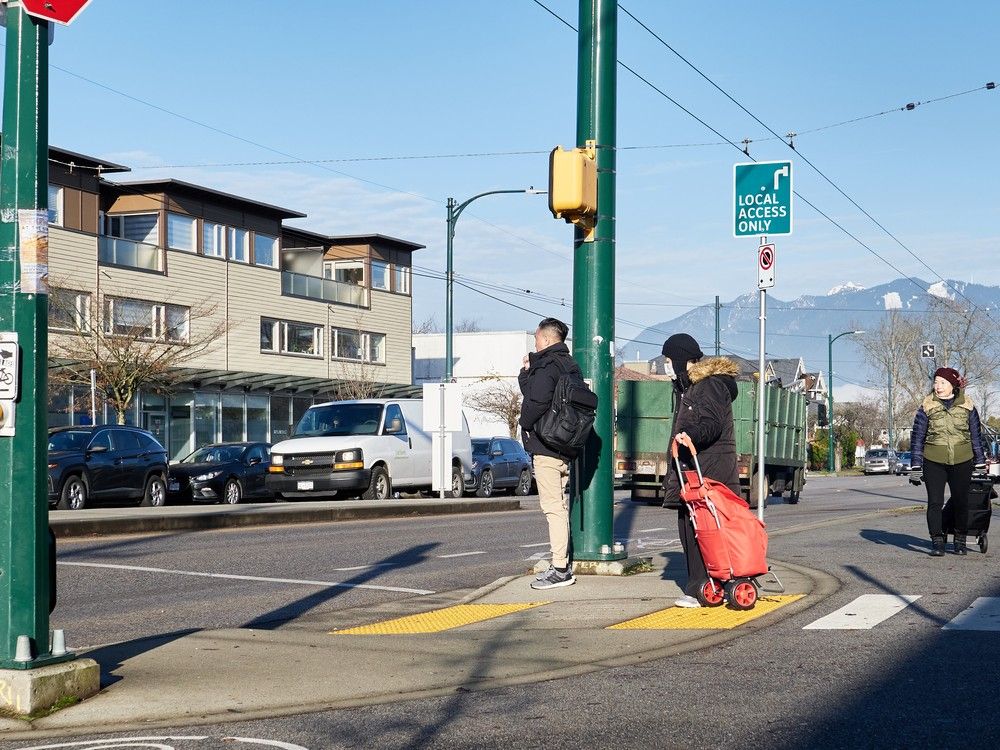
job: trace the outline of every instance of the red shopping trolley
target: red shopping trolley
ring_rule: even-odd
[[[696,597],[706,606],[719,606],[726,600],[733,609],[748,610],[755,606],[761,587],[757,577],[768,575],[767,554],[767,534],[764,524],[751,511],[747,502],[732,492],[726,485],[702,475],[694,445],[691,441],[675,438],[670,448],[678,471],[681,499],[688,505],[690,518],[709,579]],[[678,441],[690,449],[694,470],[683,470],[678,456]]]

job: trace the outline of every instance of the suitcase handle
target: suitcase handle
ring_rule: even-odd
[[[704,486],[704,478],[697,457],[697,451],[689,436],[684,435],[684,439],[682,441],[679,436],[675,436],[671,443],[671,452],[677,471],[680,484],[683,490],[684,480],[684,473],[679,460],[678,444],[682,444],[689,449],[692,457],[695,469],[698,475],[700,484]]]

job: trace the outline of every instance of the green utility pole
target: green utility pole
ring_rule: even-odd
[[[831,473],[835,471],[835,448],[833,414],[834,403],[833,390],[833,372],[832,347],[834,342],[843,336],[864,334],[866,331],[859,330],[857,331],[849,331],[843,332],[835,336],[828,334],[828,380],[827,384],[828,390],[828,469]]]
[[[573,354],[599,399],[593,438],[576,462],[572,484],[571,533],[574,560],[604,561],[624,559],[624,549],[615,550],[613,536],[613,386],[615,331],[615,231],[617,0],[579,0],[577,146],[583,148],[588,141],[596,141],[598,208],[595,230],[590,241],[585,241],[585,231],[579,227],[575,230],[573,322],[572,339]]]
[[[18,4],[7,7],[2,153],[0,160],[0,331],[9,342],[15,333],[20,351],[20,368],[13,435],[0,436],[0,668],[28,669],[72,657],[52,657],[49,637],[50,567],[48,552],[47,453],[47,331],[48,299],[44,284],[47,271],[48,95],[48,22],[31,19]],[[18,636],[30,638],[31,654],[17,653]]]

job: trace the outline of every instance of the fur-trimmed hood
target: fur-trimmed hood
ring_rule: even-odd
[[[687,372],[692,383],[696,383],[704,379],[713,375],[725,375],[735,378],[740,372],[739,368],[733,361],[726,357],[710,357],[702,360],[694,364]]]
[[[738,395],[738,388],[735,377],[739,374],[739,368],[731,359],[724,357],[710,357],[693,364],[687,372],[688,377],[693,385],[712,377],[720,377],[728,389],[731,401],[735,401]]]

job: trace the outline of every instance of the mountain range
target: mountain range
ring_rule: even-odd
[[[808,371],[827,371],[828,336],[852,330],[873,330],[883,322],[887,310],[898,309],[905,313],[925,313],[935,297],[952,299],[981,308],[996,309],[1000,304],[1000,288],[954,280],[930,282],[915,277],[899,279],[870,288],[847,282],[836,285],[825,295],[804,295],[788,302],[767,294],[767,353],[771,358],[802,357]],[[648,327],[631,339],[623,342],[625,359],[649,359],[660,354],[663,340],[673,333],[686,332],[695,337],[708,355],[714,352],[715,330],[714,304],[709,303],[677,317]],[[758,350],[759,298],[756,292],[720,304],[720,338],[723,354],[730,353],[756,360]],[[865,366],[859,345],[850,337],[843,337],[834,346],[834,370],[841,386],[845,381],[860,385],[881,382],[882,377]]]

